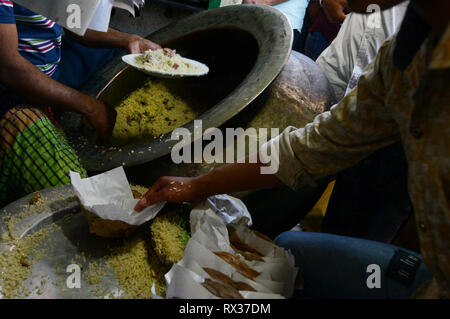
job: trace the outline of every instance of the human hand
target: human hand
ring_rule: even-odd
[[[138,212],[142,211],[144,208],[160,202],[170,202],[174,203],[193,202],[202,202],[207,196],[201,193],[197,178],[175,177],[160,177],[137,204],[134,209]]]
[[[104,103],[100,101],[96,100],[90,108],[90,111],[85,113],[85,116],[90,125],[94,128],[94,130],[98,133],[100,141],[104,143],[109,141],[115,124],[117,113],[114,109],[109,107]]]
[[[347,5],[347,1],[345,0],[323,0],[322,5],[323,8],[328,20],[333,23],[341,23],[345,20],[346,16],[344,12],[345,9]]]
[[[127,40],[126,44],[126,48],[129,53],[131,54],[142,53],[148,50],[154,50],[163,48],[159,45],[151,41],[141,37],[137,35],[130,35]]]

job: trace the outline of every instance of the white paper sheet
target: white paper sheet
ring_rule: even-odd
[[[135,10],[134,5],[141,9],[146,2],[143,0],[38,0],[14,0],[14,2],[30,10],[46,17],[54,21],[58,24],[83,37],[87,29],[104,32],[108,30],[112,7],[115,7],[126,10],[135,17]],[[70,28],[67,23],[69,16],[74,11],[68,11],[69,5],[78,5],[80,9],[80,28]]]
[[[252,219],[251,215],[245,205],[240,199],[228,195],[222,194],[224,195],[217,195],[209,197],[206,201],[202,203],[197,205],[193,210],[193,212],[199,212],[210,211],[221,217],[223,221],[227,224],[231,223],[238,218],[245,217],[248,219],[247,225],[250,226],[252,225]],[[191,225],[196,224],[191,221]]]
[[[293,262],[293,256],[282,248],[255,235],[247,226],[249,219],[244,216],[244,211],[248,213],[246,209],[238,209],[233,205],[215,205],[210,203],[220,203],[224,198],[209,198],[207,202],[199,205],[191,211],[190,219],[192,235],[184,251],[183,259],[172,267],[170,271],[165,276],[169,293],[165,297],[194,298],[214,298],[201,284],[209,276],[203,268],[210,268],[220,272],[237,282],[244,282],[251,286],[257,292],[239,291],[245,299],[266,298],[272,299],[290,297],[293,291],[294,280],[298,271]],[[260,251],[269,254],[263,257],[263,261],[249,261],[235,252],[230,245],[226,221],[231,219],[226,217],[227,209],[217,209],[217,207],[231,207],[233,219],[232,225],[239,233],[242,241],[255,247],[253,240],[255,240]],[[261,274],[252,279],[241,274],[231,265],[221,258],[214,254],[214,252],[225,252],[232,253],[244,263]],[[229,204],[235,199],[229,196],[226,200]]]
[[[134,198],[124,171],[122,166],[105,173],[88,178],[81,179],[80,174],[70,171],[70,175],[73,188],[81,203],[86,209],[103,219],[110,220],[119,220],[131,225],[138,226],[154,218],[166,203],[159,203],[149,207],[138,213],[133,209],[139,200]]]
[[[92,19],[90,25],[89,23],[88,29],[94,30],[102,32],[107,32],[109,28],[110,19],[111,15],[111,11],[113,6],[114,0],[100,0],[99,6],[97,8]]]
[[[111,12],[112,8],[114,7],[128,11],[134,18],[136,16],[135,5],[139,10],[144,6],[145,2],[144,0],[100,0],[100,3],[96,10],[91,22],[88,28],[94,30],[104,32],[108,30],[110,22]]]
[[[80,9],[80,28],[68,28],[73,32],[79,35],[83,35],[91,22],[95,12],[102,0],[38,0],[40,1],[32,0],[14,0],[14,3],[18,4],[30,10],[48,18],[65,28],[67,28],[67,22],[71,11],[68,12],[69,5],[77,5]]]
[[[176,285],[170,285],[167,287],[166,296],[167,299],[177,298],[186,299],[219,299],[219,298],[211,294],[207,289],[202,286],[203,278],[197,274],[179,265],[175,264],[171,270],[171,276],[172,274],[171,282],[176,283]]]

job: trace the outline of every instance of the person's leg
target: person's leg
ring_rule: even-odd
[[[82,166],[75,152],[69,145],[62,132],[52,124],[48,117],[41,110],[34,108],[23,108],[17,107],[6,112],[0,121],[0,207],[27,194],[38,190],[70,183],[69,171],[74,171],[86,176],[86,172]]]
[[[107,49],[89,48],[78,43],[67,36],[63,36],[63,41],[61,55],[61,61],[59,65],[59,72],[58,81],[66,85],[75,89],[79,89],[93,74],[99,70],[108,62],[113,58],[115,54],[122,50],[116,49]]]
[[[329,234],[289,231],[278,236],[275,241],[278,245],[292,252],[304,281],[304,292],[306,297],[333,298],[409,298],[418,287],[431,278],[431,274],[425,265],[420,262],[416,273],[410,285],[404,284],[394,278],[387,272],[393,257],[398,250],[403,251],[410,255],[412,259],[421,259],[419,254],[390,245],[378,242]],[[368,271],[368,266],[373,264],[380,266],[380,288],[369,288],[367,282],[373,271]]]
[[[396,143],[375,152],[355,165],[344,170],[339,173],[332,193],[323,223],[323,232],[333,234],[360,238],[388,243],[392,243],[404,223],[413,215],[412,204],[408,191],[408,164],[401,143]],[[417,251],[419,247],[406,247]]]
[[[249,210],[252,214],[253,223],[252,228],[262,233],[271,238],[275,238],[280,233],[295,226],[305,215],[307,215],[321,197],[329,182],[330,178],[326,177],[321,179],[316,182],[317,186],[305,186],[295,191],[286,186],[274,189],[260,190],[252,192],[241,198]]]
[[[315,61],[320,55],[329,45],[329,44],[326,38],[319,32],[313,32],[308,34],[305,45],[305,55]]]

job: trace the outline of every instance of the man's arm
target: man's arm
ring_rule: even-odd
[[[270,162],[279,161],[279,169],[276,175],[263,175],[259,172],[263,164],[230,164],[202,176],[192,178],[164,177],[157,181],[135,208],[138,212],[144,207],[162,201],[174,202],[199,201],[211,195],[254,189],[273,187],[281,182],[295,188],[310,182],[319,177],[331,175],[354,164],[374,151],[399,140],[398,127],[385,104],[388,90],[384,85],[390,82],[389,78],[396,71],[391,67],[390,52],[391,47],[383,46],[375,62],[371,64],[361,78],[357,88],[329,111],[318,115],[313,122],[300,129],[289,127],[281,135],[265,144],[260,152],[261,162],[268,163],[266,148],[271,148]]]
[[[70,88],[52,79],[40,71],[31,63],[20,55],[18,51],[18,38],[16,24],[0,24],[0,69],[0,83],[35,105],[44,107],[49,106],[64,110],[76,112],[84,115],[103,140],[108,139],[114,125],[115,119],[115,111],[106,106],[103,102],[99,101],[94,98]]]
[[[178,177],[163,177],[158,180],[145,195],[141,201],[136,205],[135,210],[140,211],[146,207],[156,203],[165,201],[172,202],[198,202],[203,200],[212,195],[230,193],[252,189],[273,188],[283,183],[273,174],[260,174],[261,163],[249,163],[237,163],[225,165],[212,171],[207,174],[192,178]]]
[[[101,32],[88,29],[83,37],[77,35],[67,30],[67,34],[76,41],[88,47],[95,48],[117,48],[125,50],[131,54],[136,53],[141,53],[148,50],[160,49],[161,46],[137,35],[125,33],[109,28],[108,32]]]
[[[393,67],[391,59],[394,44],[392,41],[382,46],[377,57],[366,69],[360,78],[358,86],[339,103],[326,112],[316,116],[313,122],[300,129],[289,127],[279,136],[264,146],[266,148],[273,144],[279,144],[279,169],[277,177],[292,188],[298,188],[318,178],[335,174],[346,168],[355,164],[376,150],[391,144],[399,140],[400,136],[398,125],[392,115],[389,103],[389,94],[393,80],[400,75],[400,71]]]
[[[322,2],[322,6],[326,16],[329,21],[333,23],[341,23],[345,20],[346,16],[344,11],[347,5],[347,1],[345,0],[323,0]]]

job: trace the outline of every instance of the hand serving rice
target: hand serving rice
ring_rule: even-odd
[[[189,60],[183,58],[173,50],[166,48],[162,49],[152,50],[147,51],[143,54],[136,57],[136,63],[141,64],[146,70],[151,71],[160,71],[172,73],[194,73],[201,72],[202,68],[198,65],[189,62]]]

